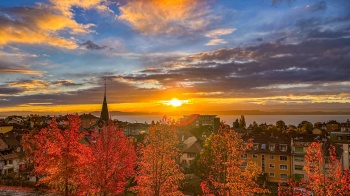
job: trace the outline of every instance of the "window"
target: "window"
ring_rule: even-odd
[[[187,158],[193,158],[197,155],[195,153],[187,153]]]
[[[187,161],[186,160],[182,160],[182,164],[187,164]]]
[[[266,150],[266,144],[262,144],[261,146],[261,150]]]
[[[301,165],[295,165],[295,170],[303,170],[303,166]]]
[[[253,154],[252,158],[258,158],[258,155],[254,154]]]
[[[13,164],[13,160],[9,160],[8,163],[9,164]]]
[[[287,151],[287,145],[280,145],[280,151]]]
[[[280,174],[280,179],[288,179],[288,175],[286,174]]]
[[[280,156],[280,161],[287,161],[287,156]]]
[[[295,158],[294,156],[294,161],[303,162],[304,162],[304,157],[302,157],[296,156]]]
[[[299,153],[303,153],[304,152],[304,148],[302,147],[295,147],[295,152]]]
[[[258,150],[258,146],[260,146],[258,144],[254,144],[253,149],[254,150]]]
[[[248,155],[247,154],[243,154],[241,157],[243,158],[241,159],[247,159],[248,157]]]
[[[275,174],[273,173],[269,173],[269,177],[275,177]]]
[[[275,149],[275,145],[274,144],[270,144],[269,146],[269,150],[272,151],[276,150]]]
[[[274,160],[272,159],[274,159],[274,155],[270,155],[270,159]]]
[[[273,164],[269,164],[269,168],[274,168],[276,166]]]
[[[342,136],[338,136],[337,138],[338,140],[342,140]]]
[[[193,162],[193,160],[189,160],[189,161],[190,166]]]
[[[287,165],[280,165],[280,170],[287,170]]]
[[[241,165],[241,167],[246,167],[247,166],[247,162],[243,162]]]
[[[348,134],[347,138],[348,142],[350,140],[350,136]]]

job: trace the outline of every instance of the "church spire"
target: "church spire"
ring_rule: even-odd
[[[108,123],[109,117],[108,108],[106,98],[106,78],[104,78],[104,83],[105,81],[104,88],[104,98],[101,112],[100,119],[101,120],[105,122],[103,123]]]

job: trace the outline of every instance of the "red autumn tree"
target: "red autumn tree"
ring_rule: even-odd
[[[105,126],[91,135],[91,138],[87,146],[88,149],[84,157],[88,163],[85,165],[83,173],[81,174],[80,189],[80,193],[86,195],[121,195],[125,189],[127,181],[134,173],[134,169],[136,156],[132,142],[128,139],[120,129],[110,121],[107,127]]]
[[[307,152],[305,156],[305,160],[306,164],[304,167],[307,177],[305,183],[308,189],[312,190],[315,194],[320,195],[325,195],[329,196],[334,195],[343,195],[342,192],[347,191],[342,189],[343,186],[342,181],[345,176],[344,176],[340,162],[337,158],[335,148],[333,145],[330,145],[327,152],[326,143],[322,143],[318,141],[319,142],[314,142],[308,147]]]
[[[24,149],[24,153],[22,157],[21,157],[23,162],[25,163],[24,167],[22,168],[24,173],[28,175],[34,176],[36,178],[36,182],[38,182],[39,178],[38,174],[35,173],[35,168],[37,165],[35,162],[35,153],[37,153],[39,146],[45,145],[46,141],[47,140],[42,140],[36,141],[36,135],[39,131],[35,129],[28,133],[23,135],[21,139],[21,144]]]
[[[237,134],[226,125],[223,124],[219,130],[218,134],[213,135],[209,141],[210,145],[206,144],[203,149],[197,164],[202,164],[208,170],[208,174],[204,176],[205,178],[202,184],[203,191],[205,195],[248,195],[256,193],[266,193],[269,191],[260,187],[254,180],[258,175],[262,173],[260,168],[254,162],[245,163],[240,157],[245,154],[246,150],[251,148],[252,144],[251,142],[244,144],[242,140],[238,138]],[[241,167],[244,163],[246,167]]]
[[[82,137],[78,130],[80,126],[80,118],[76,115],[68,115],[68,125],[64,128],[59,128],[55,118],[48,128],[44,128],[33,137],[25,136],[24,138],[28,137],[28,140],[24,139],[31,145],[27,145],[29,156],[33,155],[34,164],[35,166],[33,172],[36,175],[40,177],[38,184],[45,184],[55,189],[62,191],[67,195],[76,191],[77,185],[79,181],[80,168],[84,163],[81,162],[81,155],[84,154],[84,148],[79,141]]]
[[[180,156],[177,146],[178,142],[177,136],[173,124],[165,118],[161,122],[149,128],[149,134],[145,141],[146,145],[145,146],[141,145],[139,152],[140,156],[138,164],[138,168],[136,178],[137,185],[131,190],[137,191],[137,194],[141,196],[149,196],[147,195],[158,196],[166,195],[169,196],[175,196],[184,195],[178,190],[180,181],[184,179],[184,175],[180,172],[180,166],[176,163],[176,159]]]

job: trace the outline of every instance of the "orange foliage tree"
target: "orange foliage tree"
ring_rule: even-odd
[[[81,175],[80,188],[80,193],[86,195],[118,195],[123,194],[127,181],[134,173],[134,169],[136,156],[133,144],[124,134],[111,120],[108,125],[104,127],[92,134],[84,157],[88,163],[84,166],[84,170]]]
[[[298,184],[291,179],[290,180],[288,186],[279,186],[279,196],[290,196],[295,195],[296,190],[302,189],[306,192],[311,191],[317,195],[328,196],[337,195],[341,196],[350,195],[350,173],[348,169],[342,170],[342,166],[336,156],[336,151],[334,146],[330,145],[327,151],[326,143],[322,143],[318,141],[319,142],[314,142],[308,147],[307,152],[305,156],[305,160],[306,164],[303,169],[306,171],[306,179],[302,179],[302,181]]]
[[[306,171],[307,179],[305,179],[305,184],[308,189],[312,190],[315,194],[320,195],[325,195],[329,196],[334,195],[344,195],[345,192],[349,193],[349,187],[348,190],[344,190],[342,181],[346,181],[348,177],[348,172],[343,173],[340,161],[337,159],[334,145],[330,145],[328,149],[328,153],[326,152],[325,143],[318,142],[314,142],[308,147],[307,152],[305,159],[306,164],[303,169]]]
[[[149,134],[145,141],[145,145],[139,145],[139,152],[140,155],[136,177],[135,177],[137,184],[132,190],[136,191],[138,195],[145,196],[151,195],[156,196],[166,195],[171,196],[176,196],[183,195],[179,188],[180,181],[184,179],[184,175],[180,172],[180,166],[176,163],[176,159],[180,156],[179,151],[177,147],[178,141],[174,127],[174,123],[164,118],[162,121],[149,128]]]
[[[25,135],[23,143],[27,151],[27,157],[32,157],[34,163],[33,174],[40,178],[37,184],[45,184],[55,189],[62,191],[67,195],[76,191],[79,180],[80,169],[83,164],[81,161],[81,157],[84,152],[84,148],[79,141],[83,136],[79,133],[80,119],[76,114],[67,116],[69,122],[66,128],[59,128],[55,118],[48,128],[44,128],[35,135]]]
[[[257,193],[266,193],[269,191],[260,187],[254,180],[258,175],[262,173],[260,168],[254,162],[247,162],[245,168],[241,166],[245,163],[241,158],[245,153],[247,149],[251,149],[252,145],[251,141],[247,143],[243,143],[243,141],[238,138],[237,134],[226,125],[223,124],[219,130],[218,134],[212,135],[209,141],[210,145],[206,144],[200,155],[200,157],[197,164],[200,164],[208,170],[207,175],[203,175],[204,179],[201,185],[205,195],[247,195]]]

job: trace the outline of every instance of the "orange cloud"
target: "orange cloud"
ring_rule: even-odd
[[[131,0],[119,8],[121,13],[118,19],[127,22],[130,26],[136,30],[146,34],[184,34],[204,30],[209,24],[209,20],[208,15],[210,11],[208,7],[203,1],[197,0]]]
[[[51,0],[52,5],[37,4],[37,6],[33,8],[28,7],[24,8],[17,7],[13,8],[3,9],[6,17],[0,17],[0,46],[12,43],[35,44],[43,44],[70,49],[76,49],[78,46],[74,38],[67,38],[59,36],[60,31],[64,31],[70,34],[89,33],[91,28],[95,24],[80,24],[75,21],[73,17],[72,7],[79,7],[85,9],[96,9],[101,11],[105,10],[109,10],[109,8],[101,3],[106,0]]]
[[[68,18],[72,18],[74,15],[72,11],[71,10],[72,7],[79,7],[85,9],[96,9],[100,11],[107,11],[105,10],[111,11],[107,6],[103,4],[104,2],[105,4],[106,0],[50,0],[50,1],[53,5],[53,7],[54,9],[59,11],[62,15],[68,17]]]

